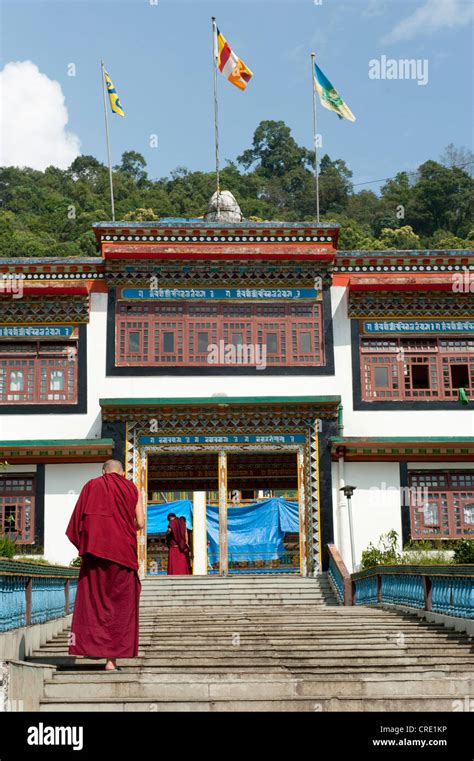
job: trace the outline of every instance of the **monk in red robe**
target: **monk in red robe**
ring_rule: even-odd
[[[168,546],[168,566],[167,575],[191,575],[189,538],[186,525],[186,521],[184,517],[177,517],[173,512],[167,516],[169,525],[166,536],[166,542]]]
[[[118,657],[136,657],[138,653],[139,625],[139,601],[141,586],[138,574],[137,547],[137,530],[145,525],[144,511],[136,485],[125,478],[122,464],[115,460],[109,460],[104,464],[101,476],[91,480],[83,487],[65,534],[76,547],[82,559],[71,629],[71,643],[68,654],[106,658],[105,670],[118,669],[116,661]]]

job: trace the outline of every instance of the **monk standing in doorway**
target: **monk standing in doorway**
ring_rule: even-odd
[[[103,466],[102,475],[86,483],[82,490],[65,534],[76,547],[82,559],[71,629],[71,643],[68,654],[106,658],[105,670],[117,670],[116,658],[136,657],[138,653],[139,627],[139,601],[141,585],[138,575],[137,546],[137,529],[145,527],[145,518],[142,504],[136,485],[125,478],[122,464],[116,460],[108,460]]]
[[[166,541],[168,548],[168,575],[190,575],[191,573],[189,538],[185,517],[177,517],[173,512],[167,516],[168,520],[168,529],[166,535]]]

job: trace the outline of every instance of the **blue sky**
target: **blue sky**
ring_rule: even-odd
[[[209,171],[214,167],[211,16],[215,14],[222,33],[255,74],[246,91],[242,93],[219,75],[221,161],[234,158],[251,144],[254,129],[262,119],[285,120],[299,144],[312,145],[310,51],[315,50],[320,65],[356,115],[357,122],[340,121],[335,115],[319,107],[318,115],[324,153],[347,160],[356,184],[388,177],[403,169],[411,170],[428,158],[437,158],[448,143],[472,148],[473,67],[471,2],[460,0],[426,0],[251,0],[216,0],[212,3],[196,0],[116,0],[65,0],[58,2],[3,0],[2,67],[11,62],[31,60],[43,75],[60,83],[69,119],[65,128],[80,140],[80,152],[106,160],[99,61],[103,57],[126,112],[126,119],[110,114],[113,161],[117,163],[123,150],[136,149],[146,157],[150,177],[163,177],[178,165]],[[396,59],[427,59],[429,78],[424,87],[413,80],[370,80],[369,61],[383,56]],[[9,117],[19,122],[11,128],[16,134],[35,129],[37,109],[24,106]],[[16,143],[16,159],[5,158],[4,163],[28,162],[28,156],[22,159],[21,146],[30,140],[28,134]],[[157,149],[148,143],[152,134],[159,136]],[[377,189],[377,184],[357,185],[355,189]],[[68,76],[68,65],[74,63],[77,76]],[[48,123],[40,127],[48,140]]]

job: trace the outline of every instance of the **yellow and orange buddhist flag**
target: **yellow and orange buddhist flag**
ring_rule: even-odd
[[[222,34],[216,26],[214,26],[215,32],[215,55],[217,67],[226,78],[234,85],[244,91],[253,74],[243,61],[238,57]]]

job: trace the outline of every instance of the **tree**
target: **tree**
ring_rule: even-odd
[[[411,226],[407,225],[396,229],[384,228],[381,233],[381,237],[379,241],[375,241],[376,247],[382,249],[391,249],[410,250],[420,248],[420,240],[419,236],[415,234]]]
[[[299,167],[309,167],[314,159],[314,152],[299,146],[291,135],[291,129],[282,121],[267,120],[260,123],[254,133],[252,147],[237,157],[237,163],[241,165],[247,170],[256,164],[255,170],[267,178],[282,177],[287,173]]]
[[[420,235],[431,235],[437,229],[442,228],[462,237],[469,230],[472,225],[474,182],[465,171],[456,167],[448,168],[434,161],[429,160],[419,167],[419,175],[407,205],[406,221],[416,228]]]
[[[346,212],[348,217],[362,224],[372,226],[380,213],[380,199],[373,191],[367,190],[363,190],[348,196]]]
[[[154,209],[150,208],[138,208],[134,210],[127,213],[123,217],[123,221],[150,221],[159,220],[159,217],[155,215]]]
[[[146,170],[146,161],[141,153],[134,151],[127,151],[122,154],[121,160],[121,164],[113,168],[131,177],[138,186],[143,186],[146,182],[148,177]]]
[[[452,249],[474,248],[474,228],[472,217],[474,182],[462,164],[471,159],[468,151],[449,145],[440,162],[427,161],[414,173],[401,172],[383,186],[379,196],[367,189],[354,194],[351,181],[352,173],[343,159],[323,155],[320,165],[321,216],[323,221],[339,223],[341,227],[339,245],[341,249],[406,249],[424,247]],[[78,156],[66,171],[50,165],[44,172],[28,168],[6,167],[0,169],[0,256],[97,256],[97,246],[90,227],[94,221],[110,219],[109,169],[92,155]],[[234,193],[245,219],[293,221],[315,220],[314,152],[297,144],[284,122],[267,120],[260,123],[254,133],[252,146],[221,170],[221,187]],[[215,190],[215,173],[189,170],[178,166],[170,176],[152,180],[147,177],[145,158],[137,151],[126,151],[113,173],[116,219],[144,220],[168,217],[202,217]]]
[[[73,161],[68,170],[69,174],[74,181],[82,180],[94,185],[102,172],[106,171],[106,167],[102,164],[94,157],[90,155],[86,155],[82,156],[79,156]]]
[[[381,187],[381,195],[378,213],[374,219],[372,227],[374,235],[379,236],[383,228],[395,228],[405,225],[409,220],[407,217],[411,199],[413,195],[411,177],[407,172],[401,172],[396,174],[395,178],[389,180]]]
[[[463,169],[472,178],[474,174],[474,154],[470,149],[463,147],[457,147],[451,142],[444,150],[440,158],[440,162],[445,166],[449,168],[457,167]]]
[[[319,171],[320,205],[322,214],[332,211],[343,211],[347,206],[349,194],[352,190],[352,185],[350,181],[352,172],[341,158],[334,161],[330,159],[329,155],[325,154],[321,159]]]
[[[445,230],[439,229],[433,234],[429,240],[429,247],[433,249],[446,250],[466,249],[472,246],[472,241],[460,238]]]
[[[337,221],[340,226],[340,230],[338,246],[339,250],[373,250],[377,248],[376,241],[372,235],[370,226],[366,224],[359,224],[356,220],[345,217],[340,217]]]

